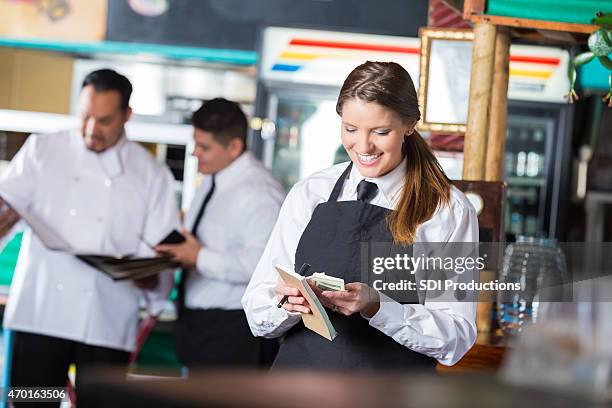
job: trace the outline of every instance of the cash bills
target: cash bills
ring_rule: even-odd
[[[344,280],[340,278],[335,277],[326,275],[324,272],[316,272],[311,275],[308,279],[314,282],[318,288],[322,290],[337,291],[345,291]]]

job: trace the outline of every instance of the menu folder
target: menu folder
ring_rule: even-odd
[[[91,266],[107,274],[114,280],[139,279],[151,276],[159,273],[167,269],[179,267],[179,264],[172,260],[170,255],[160,255],[152,257],[145,257],[123,256],[116,257],[112,256],[91,254],[74,254],[77,258]],[[158,244],[178,244],[185,241],[184,236],[174,229]]]
[[[138,257],[129,254],[117,256],[102,254],[80,253],[75,251],[63,237],[55,231],[40,217],[24,209],[18,208],[10,204],[10,200],[3,196],[4,200],[16,210],[45,246],[51,250],[69,253],[94,268],[108,275],[114,280],[137,279],[143,278],[157,274],[167,269],[177,267],[178,263],[172,261],[170,255],[158,255],[150,257]],[[174,229],[158,244],[178,244],[185,241],[184,236]]]
[[[325,309],[313,291],[307,281],[307,277],[298,274],[288,268],[278,264],[274,267],[286,285],[298,289],[303,297],[305,298],[310,306],[311,312],[310,314],[301,313],[301,317],[305,327],[315,332],[325,338],[331,341],[337,336],[337,332],[333,326]]]
[[[78,259],[109,276],[114,280],[139,279],[155,275],[167,269],[176,267],[179,265],[172,261],[170,256],[160,256],[144,258],[129,257],[116,257],[101,255],[75,254]]]

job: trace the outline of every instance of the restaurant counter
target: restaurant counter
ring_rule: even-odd
[[[112,369],[98,369],[81,381],[78,399],[79,405],[89,407],[178,407],[182,408],[201,407],[321,408],[400,407],[468,407],[472,408],[511,407],[531,408],[552,407],[598,407],[607,405],[586,401],[578,396],[564,395],[560,393],[515,387],[503,384],[494,375],[472,374],[451,375],[422,373],[385,374],[312,372],[304,371],[234,371],[222,370],[193,373],[189,379],[172,379],[126,380],[123,372]]]

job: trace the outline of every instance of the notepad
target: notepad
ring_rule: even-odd
[[[301,313],[302,320],[305,326],[323,337],[331,341],[338,335],[330,320],[326,310],[312,290],[307,281],[308,277],[303,276],[298,274],[286,267],[276,264],[275,268],[279,274],[284,283],[290,287],[297,288],[310,305],[311,313],[307,314]]]

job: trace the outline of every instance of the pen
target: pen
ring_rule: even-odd
[[[303,263],[298,273],[303,276],[304,275],[308,272],[311,266],[311,265],[307,263]],[[277,308],[281,308],[286,301],[287,301],[289,296],[287,295],[285,295],[280,301],[277,305]]]

